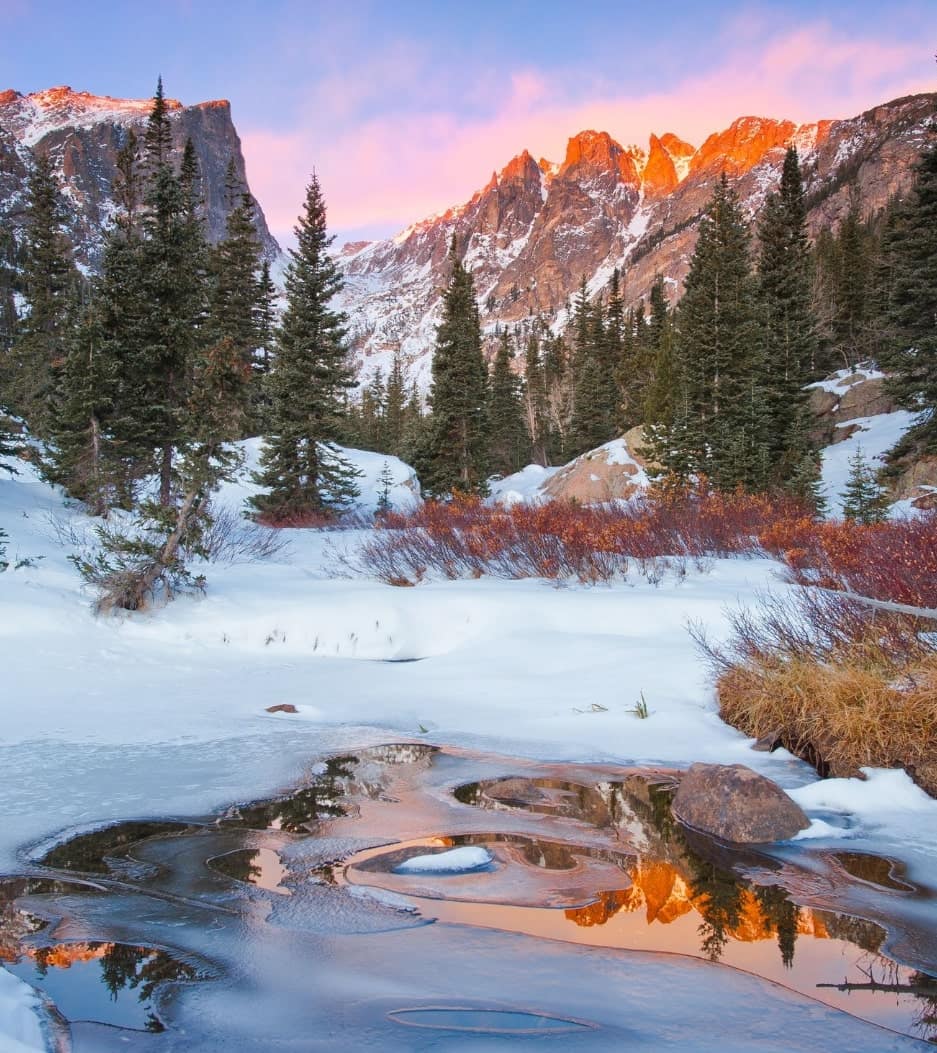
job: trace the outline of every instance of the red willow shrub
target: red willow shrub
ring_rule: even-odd
[[[486,505],[477,498],[458,496],[447,502],[429,502],[411,514],[390,513],[381,518],[378,531],[362,545],[358,559],[363,569],[392,584],[412,584],[431,572],[450,578],[487,574],[507,578],[573,578],[586,583],[604,582],[626,574],[630,560],[645,566],[664,557],[691,558],[755,554],[761,551],[759,536],[773,522],[804,517],[803,508],[790,502],[737,492],[722,494],[703,489],[681,493],[653,493],[626,504],[585,506],[566,501],[534,505],[518,504],[508,508]]]
[[[879,600],[932,609],[937,608],[937,513],[930,512],[918,518],[866,525],[848,521],[819,523],[808,520],[776,523],[761,535],[765,549],[785,561],[793,581],[852,592]]]
[[[393,584],[412,584],[433,573],[449,578],[489,575],[506,578],[575,579],[587,583],[606,582],[627,573],[630,561],[640,564],[645,573],[659,574],[653,563],[663,558],[693,559],[769,553],[784,562],[793,581],[920,607],[937,607],[937,512],[915,519],[865,526],[852,522],[817,522],[801,504],[788,499],[736,492],[720,493],[702,487],[688,492],[650,492],[623,504],[583,506],[570,501],[503,507],[460,495],[446,502],[428,502],[411,513],[388,513],[378,519],[376,532],[361,545],[358,562],[362,570]]]

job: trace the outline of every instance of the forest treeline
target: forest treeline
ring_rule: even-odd
[[[236,440],[261,435],[265,441],[251,513],[267,525],[300,524],[343,511],[357,496],[356,471],[341,453],[343,444],[399,455],[415,465],[427,496],[484,492],[490,475],[511,473],[528,463],[560,464],[641,424],[648,453],[666,480],[680,485],[703,476],[718,489],[784,493],[817,507],[819,466],[804,386],[834,370],[872,358],[890,372],[898,401],[921,415],[894,456],[897,464],[937,445],[937,143],[925,145],[910,193],[870,216],[856,195],[840,225],[810,240],[797,150],[788,150],[779,184],[751,224],[727,178],[719,180],[702,219],[682,298],[674,305],[672,282],[660,275],[646,302],[625,310],[626,272],[593,297],[584,279],[560,335],[535,317],[496,332],[497,350],[487,361],[474,282],[454,238],[427,398],[423,399],[399,353],[388,371],[357,385],[349,352],[348,319],[333,306],[343,278],[329,251],[325,202],[316,176],[309,181],[279,303],[255,225],[256,204],[229,164],[225,238],[211,246],[205,235],[198,164],[191,142],[177,147],[160,82],[143,135],[128,131],[118,157],[114,217],[108,228],[100,273],[88,277],[75,264],[52,160],[39,154],[29,177],[24,243],[0,231],[0,402],[8,413],[0,451],[26,448],[44,475],[105,520],[118,510],[137,524],[130,532],[104,531],[96,564],[81,568],[91,580],[121,581],[120,606],[139,606],[157,588],[187,583],[185,554],[196,552],[211,516],[210,493],[242,465]]]

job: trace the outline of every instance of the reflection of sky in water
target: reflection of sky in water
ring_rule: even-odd
[[[289,870],[283,864],[277,852],[271,849],[262,848],[239,850],[219,856],[208,861],[212,868],[237,880],[245,882],[274,893],[289,895],[291,891],[280,884],[289,874]]]

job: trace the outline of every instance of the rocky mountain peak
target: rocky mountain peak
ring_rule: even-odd
[[[498,183],[503,184],[513,182],[519,182],[525,184],[540,184],[542,172],[541,168],[526,148],[521,153],[514,157],[502,170],[498,177]]]
[[[727,129],[709,136],[692,158],[689,171],[695,174],[706,172],[724,172],[730,177],[737,177],[749,171],[762,161],[771,149],[786,147],[796,130],[796,125],[790,121],[748,116],[739,118]]]
[[[40,152],[51,158],[65,189],[64,199],[69,211],[69,227],[79,263],[92,270],[100,263],[104,232],[114,209],[112,186],[116,171],[116,157],[132,127],[141,135],[152,106],[152,99],[119,99],[58,86],[25,95],[11,89],[0,93],[0,219],[18,230],[22,222],[22,202],[32,157]],[[245,187],[247,180],[240,141],[233,123],[229,101],[220,99],[187,106],[175,99],[166,99],[175,150],[180,154],[187,139],[192,140],[200,166],[205,222],[209,238],[215,242],[223,236],[225,224],[225,173],[230,160]],[[258,206],[256,217],[257,229],[266,257],[272,261],[280,251]]]
[[[642,173],[643,186],[646,197],[654,197],[665,196],[674,190],[680,181],[680,176],[670,154],[656,135],[650,134],[650,146],[646,163]]]
[[[585,130],[570,138],[564,161],[558,173],[559,177],[568,180],[582,180],[594,175],[613,174],[617,181],[636,186],[641,182],[633,153],[626,150],[607,133]]]

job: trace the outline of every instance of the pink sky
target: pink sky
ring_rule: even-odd
[[[937,90],[932,49],[897,41],[841,36],[828,23],[818,22],[765,38],[755,18],[738,18],[721,43],[720,61],[703,74],[694,74],[690,60],[687,75],[668,84],[649,84],[645,91],[618,94],[611,86],[587,99],[572,100],[548,73],[528,66],[505,73],[489,111],[468,120],[452,107],[432,106],[397,112],[392,107],[358,118],[359,102],[413,87],[407,54],[394,53],[383,63],[323,79],[306,98],[293,127],[279,131],[250,127],[241,130],[250,181],[277,238],[287,240],[311,169],[317,170],[328,204],[330,226],[342,236],[358,230],[387,232],[467,199],[524,147],[535,156],[562,161],[568,137],[587,127],[607,131],[618,141],[646,146],[649,133],[673,132],[696,145],[743,114],[785,118],[801,123],[855,115],[877,103],[911,93]],[[492,93],[492,85],[468,83],[465,92]],[[413,61],[414,76],[420,76],[419,61]]]

